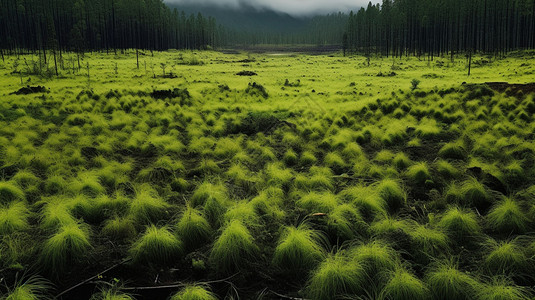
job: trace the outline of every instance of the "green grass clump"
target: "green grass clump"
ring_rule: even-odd
[[[398,181],[391,179],[384,179],[377,184],[374,188],[376,189],[380,196],[387,204],[391,212],[392,211],[396,211],[401,208],[406,204],[406,194]]]
[[[452,237],[462,239],[462,238],[476,235],[481,232],[481,228],[478,221],[475,213],[469,210],[462,209],[457,207],[453,207],[448,209],[438,222],[438,226],[446,230]]]
[[[400,300],[412,300],[429,299],[429,290],[423,282],[403,268],[399,267],[390,273],[390,278],[382,290],[379,296],[379,299]]]
[[[403,170],[409,167],[412,163],[412,162],[408,156],[405,153],[401,152],[395,155],[392,161],[392,164],[399,170]]]
[[[400,263],[398,255],[394,249],[386,244],[377,240],[372,241],[355,247],[350,250],[350,257],[363,265],[369,278],[373,281],[379,278],[382,273],[389,271],[394,271],[399,264]]]
[[[325,156],[324,161],[325,166],[327,166],[331,168],[335,173],[340,174],[346,166],[346,164],[342,157],[336,152],[330,152]]]
[[[359,158],[364,156],[365,154],[361,147],[358,143],[352,142],[348,144],[347,144],[341,153],[344,158],[348,161],[352,161]]]
[[[309,270],[319,263],[324,257],[324,251],[320,245],[319,241],[321,240],[319,233],[310,229],[305,226],[300,226],[298,227],[286,227],[279,239],[272,260],[273,265],[282,270],[288,270],[293,273],[298,273]]]
[[[119,240],[130,239],[135,237],[137,233],[134,222],[133,218],[123,217],[115,217],[105,221],[101,231],[103,235],[107,236],[115,240]]]
[[[14,182],[10,182],[2,181],[4,182],[0,182],[0,204],[7,204],[13,201],[18,200],[24,200],[25,196],[25,195],[21,188],[17,186]]]
[[[211,226],[208,222],[203,216],[200,211],[190,207],[187,207],[179,221],[177,225],[177,232],[181,239],[184,243],[187,249],[194,249],[204,244],[210,239],[212,230]]]
[[[371,233],[375,236],[382,237],[390,235],[394,235],[397,233],[405,233],[409,232],[411,228],[411,224],[406,220],[396,219],[392,217],[386,216],[387,217],[379,218],[371,224],[370,229]]]
[[[384,199],[380,197],[378,193],[369,187],[357,185],[358,186],[351,187],[344,190],[337,195],[343,200],[351,203],[357,207],[365,218],[368,218],[381,215],[386,215],[387,204]]]
[[[388,150],[380,150],[375,156],[374,160],[381,163],[387,163],[391,161],[392,161],[395,156],[395,155],[392,151]]]
[[[17,201],[3,207],[0,207],[0,236],[11,234],[11,233],[23,231],[29,228],[30,226],[28,221],[29,211],[26,205],[23,201]]]
[[[77,220],[76,219],[71,212],[72,210],[72,201],[68,198],[59,197],[57,198],[52,198],[46,201],[47,202],[44,206],[41,211],[41,220],[40,225],[45,229],[54,229],[60,226],[65,225],[76,224]]]
[[[438,137],[442,132],[442,128],[440,128],[440,124],[437,123],[436,120],[432,119],[424,118],[416,128],[416,133],[420,138],[425,139],[432,139]]]
[[[418,184],[423,184],[427,182],[425,181],[431,180],[431,176],[427,163],[423,162],[420,162],[413,165],[407,169],[407,174],[410,179],[414,182]]]
[[[502,233],[522,233],[526,231],[528,224],[528,219],[520,205],[514,200],[508,197],[504,197],[504,199],[494,205],[486,216],[487,224],[491,230]]]
[[[294,174],[292,170],[283,167],[282,164],[276,163],[271,164],[267,165],[265,170],[266,182],[268,186],[271,186],[285,188],[289,188],[292,181],[294,177]]]
[[[319,192],[311,192],[299,198],[296,203],[297,206],[305,210],[309,213],[326,213],[330,212],[335,209],[338,204],[337,199],[335,195],[329,192],[317,193]]]
[[[453,299],[466,300],[474,299],[474,293],[482,287],[478,282],[478,281],[468,274],[459,270],[457,265],[449,261],[436,264],[426,275],[425,280],[429,287],[434,299],[445,300]]]
[[[105,189],[100,182],[96,174],[88,173],[82,173],[77,179],[72,181],[69,187],[74,193],[82,193],[87,196],[94,197],[105,192]]]
[[[28,194],[38,194],[42,191],[40,191],[40,187],[41,179],[39,178],[30,171],[28,170],[21,170],[14,175],[12,179],[14,181]]]
[[[476,292],[476,299],[481,300],[525,300],[530,299],[531,293],[524,287],[519,286],[515,284],[510,280],[501,276],[491,278],[491,282],[482,285]]]
[[[346,203],[337,206],[332,212],[327,214],[326,223],[327,227],[327,231],[331,237],[335,237],[337,241],[341,242],[347,240],[353,239],[357,235],[364,235],[367,231],[367,225],[364,221],[358,209],[352,205]]]
[[[41,263],[45,268],[46,271],[58,275],[62,272],[67,269],[69,264],[83,257],[91,247],[89,230],[83,226],[78,224],[69,224],[67,225],[62,225],[56,233],[43,243],[41,254]]]
[[[260,222],[259,217],[256,212],[254,206],[249,203],[245,201],[241,201],[230,208],[224,214],[223,218],[225,222],[229,222],[233,220],[239,220],[245,225],[252,228],[259,226]]]
[[[138,222],[143,224],[147,224],[153,222],[157,222],[163,218],[167,213],[167,209],[170,207],[168,203],[159,196],[156,191],[150,188],[144,187],[138,192],[137,191],[135,198],[131,202],[129,212],[132,217]]]
[[[3,300],[40,300],[51,299],[49,293],[53,285],[47,280],[39,276],[31,276],[26,280],[17,282],[13,289],[8,289],[8,293],[0,298]]]
[[[436,168],[437,172],[446,178],[450,179],[459,177],[460,173],[460,172],[457,168],[447,161],[445,160],[438,160],[436,163]]]
[[[322,190],[327,190],[331,191],[334,190],[333,172],[330,168],[314,166],[310,168],[310,173],[312,174],[309,178],[309,187],[313,190],[321,191]]]
[[[457,159],[461,160],[466,159],[467,155],[465,150],[461,142],[451,142],[453,143],[448,143],[446,144],[439,150],[438,155],[443,158],[448,159]]]
[[[170,300],[217,300],[216,295],[209,291],[206,287],[199,285],[186,285],[182,290],[175,294],[171,296]]]
[[[488,253],[484,259],[484,268],[492,274],[500,274],[513,272],[517,273],[525,269],[528,264],[527,258],[524,253],[522,247],[519,245],[517,240],[504,241],[498,242],[490,238],[485,244],[486,244],[484,248]]]
[[[448,249],[449,241],[448,236],[443,232],[437,229],[432,229],[425,225],[421,225],[415,224],[408,233],[411,237],[411,241],[415,244],[415,249],[422,252],[424,254],[433,256],[444,251]]]
[[[59,194],[67,189],[68,184],[65,179],[61,176],[57,175],[54,175],[50,176],[46,179],[44,188],[45,192],[51,195]]]
[[[197,187],[191,197],[191,205],[194,207],[201,206],[205,205],[206,201],[211,198],[216,198],[219,200],[224,202],[226,198],[226,189],[223,185],[219,184],[213,184],[209,182],[204,182]]]
[[[226,225],[214,244],[210,256],[210,261],[218,272],[228,274],[240,269],[248,264],[258,251],[258,247],[255,244],[254,239],[247,227],[240,220],[233,220]]]
[[[230,138],[221,138],[216,144],[213,154],[220,159],[229,158],[233,157],[236,153],[240,152],[242,149],[239,142],[239,138],[238,140]]]
[[[298,156],[296,152],[292,149],[288,149],[285,153],[283,157],[283,160],[287,167],[288,166],[292,166],[298,163]]]
[[[317,162],[317,159],[315,155],[312,151],[310,151],[306,150],[308,151],[303,151],[301,154],[299,161],[302,165],[311,165]]]
[[[93,295],[90,299],[91,300],[133,300],[135,299],[131,296],[127,294],[120,292],[117,287],[114,287],[110,288],[104,289],[98,293]]]
[[[479,209],[486,208],[489,204],[490,196],[486,189],[484,185],[472,177],[461,184],[460,191],[461,194],[465,203],[473,206]]]
[[[153,225],[149,225],[143,235],[130,247],[129,254],[132,258],[133,263],[165,265],[171,263],[180,257],[183,252],[183,244],[176,236],[165,227],[159,228]]]
[[[260,193],[250,201],[250,205],[254,208],[258,215],[264,218],[268,218],[272,219],[279,220],[284,217],[285,213],[280,207],[283,201],[284,193],[281,188],[272,187],[264,190],[260,191]]]
[[[358,261],[352,261],[341,253],[337,253],[329,256],[313,271],[309,280],[307,290],[307,294],[311,299],[320,300],[324,300],[337,299],[345,297],[350,297],[359,294],[363,291],[363,285],[366,279],[366,275],[364,267]]]

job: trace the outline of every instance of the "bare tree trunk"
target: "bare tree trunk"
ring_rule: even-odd
[[[57,51],[53,50],[54,62],[55,66],[55,70],[56,76],[59,76],[57,63],[56,52]]]
[[[468,76],[472,75],[471,74],[471,70],[472,56],[472,50],[470,50],[469,53],[469,59],[468,72]]]

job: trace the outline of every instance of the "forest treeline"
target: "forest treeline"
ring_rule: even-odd
[[[81,52],[91,50],[142,49],[156,50],[179,49],[202,49],[221,45],[223,28],[217,24],[215,19],[198,14],[187,15],[177,9],[171,9],[161,0],[0,0],[0,48],[11,52],[22,49],[32,51],[51,50],[60,52],[65,51]]]
[[[535,49],[535,0],[383,0],[381,4],[371,4],[355,13],[350,13],[346,32],[343,37],[343,44],[347,50],[368,55],[374,53],[388,56],[415,55],[426,55],[431,56],[460,53],[481,52],[498,54],[518,49]]]
[[[386,56],[417,55],[433,56],[468,52],[503,53],[517,49],[535,49],[535,0],[384,0],[378,4],[369,3],[367,7],[348,14],[337,13],[300,20],[286,18],[266,17],[267,21],[257,28],[227,28],[217,24],[215,17],[208,17],[200,13],[187,14],[179,8],[170,8],[161,0],[0,0],[0,53],[18,51],[34,51],[51,50],[54,54],[69,51],[81,53],[94,50],[115,51],[119,49],[139,49],[156,50],[179,49],[202,49],[236,45],[283,44],[339,45],[351,53],[378,54]],[[270,23],[276,23],[287,19],[288,25],[278,24],[278,30],[270,29]]]

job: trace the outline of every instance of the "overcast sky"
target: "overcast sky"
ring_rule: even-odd
[[[244,5],[258,8],[259,9],[270,9],[276,11],[282,12],[297,16],[308,15],[319,13],[326,13],[342,11],[342,12],[346,12],[352,9],[354,10],[367,5],[370,0],[163,0],[168,3],[181,4],[187,4],[217,6],[222,6],[238,8]],[[372,3],[378,3],[380,0],[372,0]]]

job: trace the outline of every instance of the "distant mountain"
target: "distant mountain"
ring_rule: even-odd
[[[259,10],[253,7],[243,6],[238,9],[219,7],[215,7],[200,5],[169,4],[170,8],[175,8],[184,11],[188,14],[201,12],[203,15],[215,17],[218,23],[230,29],[234,29],[243,32],[254,32],[277,33],[288,33],[301,31],[306,27],[310,19],[306,18],[298,18],[290,15],[269,10]]]

